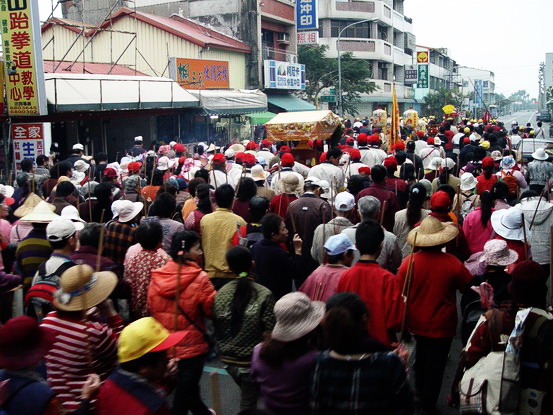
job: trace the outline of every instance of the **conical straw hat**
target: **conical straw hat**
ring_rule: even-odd
[[[416,246],[421,247],[429,247],[442,245],[454,239],[459,232],[457,227],[453,225],[443,223],[430,215],[421,222],[421,225],[410,231],[407,237],[407,242],[413,245],[415,237],[417,233]]]
[[[50,204],[44,201],[40,201],[35,207],[32,212],[26,215],[21,218],[21,222],[44,223],[48,223],[58,218],[60,216],[53,212]]]
[[[14,215],[20,218],[32,212],[34,209],[42,200],[36,193],[29,193],[25,200],[23,204],[14,211]],[[53,212],[55,209],[55,205],[48,204]]]

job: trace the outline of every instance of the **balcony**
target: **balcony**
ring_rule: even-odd
[[[289,53],[282,49],[278,49],[267,47],[262,47],[262,56],[263,60],[272,60],[291,63],[298,63],[297,54]]]
[[[347,52],[352,52],[356,58],[363,59],[378,60],[392,63],[392,49],[391,44],[380,39],[343,38],[340,39],[340,49],[342,53]],[[332,58],[337,58],[337,38],[320,38],[319,44],[323,44],[328,46],[327,57]]]

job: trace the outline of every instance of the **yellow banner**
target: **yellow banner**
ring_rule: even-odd
[[[2,42],[5,64],[7,106],[9,115],[21,116],[32,115],[46,115],[46,108],[44,96],[44,82],[40,39],[35,39],[33,32],[37,33],[36,27],[39,28],[37,4],[36,0],[0,0],[0,18]]]
[[[0,116],[5,114],[5,106],[4,99],[5,95],[4,76],[4,62],[0,61]]]

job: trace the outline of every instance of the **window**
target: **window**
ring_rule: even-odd
[[[370,30],[370,22],[366,22],[364,23],[358,24],[348,28],[342,33],[341,37],[350,38],[370,38],[371,31]],[[340,32],[347,26],[355,22],[354,21],[346,20],[331,20],[331,37],[338,37]]]
[[[462,88],[467,88],[468,86],[468,81],[463,81],[462,86],[464,87]]]
[[[388,80],[388,64],[384,62],[378,62],[378,79],[384,80]]]
[[[489,81],[483,81],[483,88],[488,88],[489,86]]]

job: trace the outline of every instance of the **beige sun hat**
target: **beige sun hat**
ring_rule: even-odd
[[[260,165],[256,165],[251,168],[251,176],[254,181],[261,181],[266,180],[267,176],[268,178],[268,173],[264,171],[263,167]]]
[[[244,152],[245,152],[246,149],[244,145],[240,144],[234,144],[230,146],[229,149],[232,149],[235,153]]]
[[[35,193],[29,193],[22,205],[14,211],[14,215],[21,218],[27,215],[32,212],[37,205],[43,200]],[[55,206],[51,204],[47,203],[53,213],[55,210]]]
[[[297,291],[292,293],[287,294],[277,301],[274,307],[274,312],[276,319],[276,323],[271,334],[272,339],[284,342],[288,342],[296,340],[306,335],[315,329],[320,323],[325,313],[325,303],[318,301],[311,301],[305,293]]]
[[[414,244],[415,235],[417,235],[416,242],[416,247],[429,247],[442,245],[454,239],[458,235],[459,231],[457,227],[453,225],[443,223],[439,220],[431,216],[427,216],[421,223],[421,225],[410,231],[407,237],[407,242],[412,245]]]
[[[281,193],[299,193],[302,191],[299,179],[295,174],[288,174],[283,178],[278,181],[278,185]]]
[[[117,277],[115,273],[109,271],[101,272],[95,272],[91,266],[84,264],[74,266],[63,272],[60,278],[60,289],[55,293],[54,300],[54,306],[60,310],[69,311],[73,311],[86,310],[97,305],[106,299],[111,294],[117,283]]]
[[[33,210],[21,218],[21,222],[42,223],[48,223],[60,217],[52,210],[52,205],[42,200],[33,208]]]

